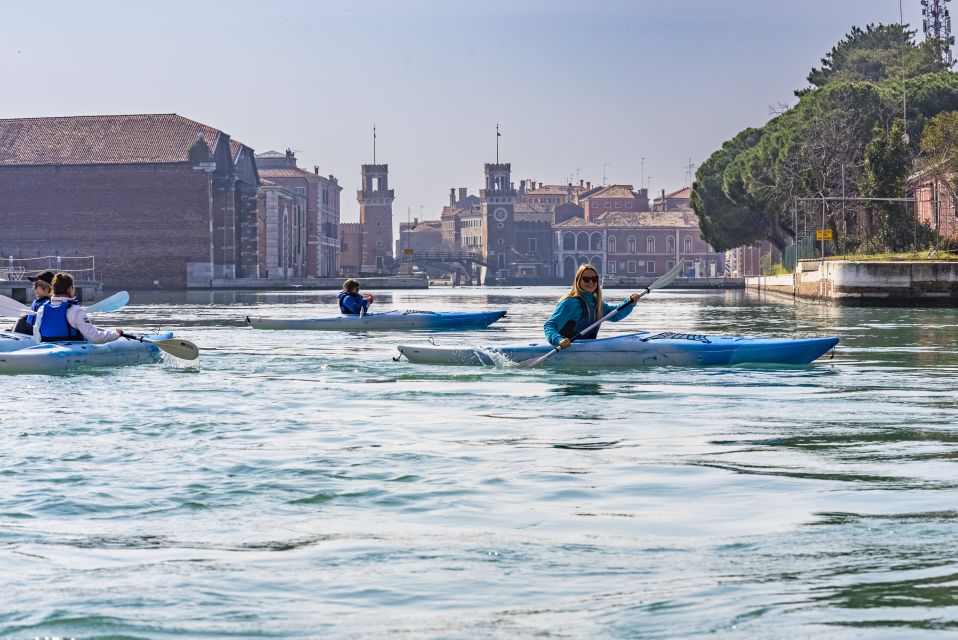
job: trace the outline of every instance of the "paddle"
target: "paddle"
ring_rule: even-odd
[[[679,261],[672,269],[649,285],[638,297],[642,298],[653,290],[665,287],[676,279],[684,267],[684,261]],[[588,333],[615,314],[634,303],[631,298],[616,307],[610,312],[591,325],[571,337],[569,342],[574,342],[584,334]],[[519,362],[516,366],[523,369],[534,368],[540,365],[560,351],[562,347],[557,346],[545,355]]]
[[[87,308],[87,312],[97,313],[117,311],[125,306],[129,300],[129,294],[125,291],[121,291]],[[0,316],[7,316],[34,315],[37,313],[29,307],[11,298],[0,295]]]
[[[199,349],[195,344],[189,341],[177,338],[162,339],[156,340],[147,337],[130,334],[124,332],[121,337],[141,342],[153,344],[163,351],[183,360],[194,360],[198,358],[199,354]]]

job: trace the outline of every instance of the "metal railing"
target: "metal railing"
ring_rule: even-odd
[[[64,256],[55,255],[24,258],[17,258],[10,256],[0,259],[0,281],[20,281],[44,271],[63,272],[70,273],[76,281],[96,282],[96,268],[94,256]]]

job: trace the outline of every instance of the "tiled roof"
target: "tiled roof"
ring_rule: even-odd
[[[686,187],[681,189],[665,195],[665,199],[689,199],[691,196],[692,187]],[[654,199],[657,203],[662,201],[662,197],[660,196]]]
[[[607,225],[602,225],[591,222],[588,222],[581,218],[572,218],[555,225],[554,228],[578,228],[582,227],[599,229]]]
[[[303,178],[310,177],[317,178],[319,177],[312,172],[298,168],[258,168],[258,171],[261,177],[263,176],[271,178]]]
[[[540,213],[547,212],[549,205],[538,203],[528,203],[518,202],[514,204],[514,211],[517,213]]]
[[[12,119],[0,119],[0,166],[171,163],[186,162],[188,150],[196,141],[199,134],[203,133],[210,150],[215,149],[222,132],[175,114],[136,114]]]
[[[579,201],[595,198],[627,198],[631,199],[636,198],[631,185],[611,185],[597,189],[587,195],[580,195]]]
[[[256,155],[257,160],[261,158],[268,159],[281,159],[286,157],[286,154],[278,152],[274,150],[270,150]]]
[[[691,210],[680,210],[676,211],[652,212],[605,212],[596,219],[597,224],[608,227],[647,227],[660,228],[664,227],[675,228],[691,228],[698,227],[698,219]]]

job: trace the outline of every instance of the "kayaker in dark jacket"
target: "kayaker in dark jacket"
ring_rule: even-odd
[[[360,284],[356,279],[347,279],[343,285],[343,289],[338,295],[339,306],[342,314],[349,315],[361,315],[367,313],[370,305],[374,299],[373,294],[359,294]]]
[[[559,302],[544,326],[545,337],[551,345],[566,348],[571,344],[570,339],[605,315],[613,311],[616,306],[605,303],[602,299],[601,287],[597,270],[590,264],[582,264],[577,270],[572,288]],[[616,322],[628,316],[635,304],[626,307],[608,319]],[[599,326],[587,334],[579,339],[594,339],[597,335]],[[637,303],[641,294],[635,293],[622,301],[632,300]]]
[[[49,300],[52,294],[52,282],[55,274],[51,271],[45,271],[35,276],[29,276],[28,280],[32,281],[34,291],[36,298],[30,308],[35,312],[47,301]],[[36,315],[24,315],[19,318],[13,330],[15,332],[27,335],[32,335],[36,319]]]

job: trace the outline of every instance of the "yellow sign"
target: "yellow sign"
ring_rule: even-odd
[[[414,249],[408,248],[407,249],[403,249],[403,254],[406,255],[413,255],[415,251]]]
[[[832,240],[832,229],[816,229],[816,240],[820,241],[824,239],[829,241]]]

